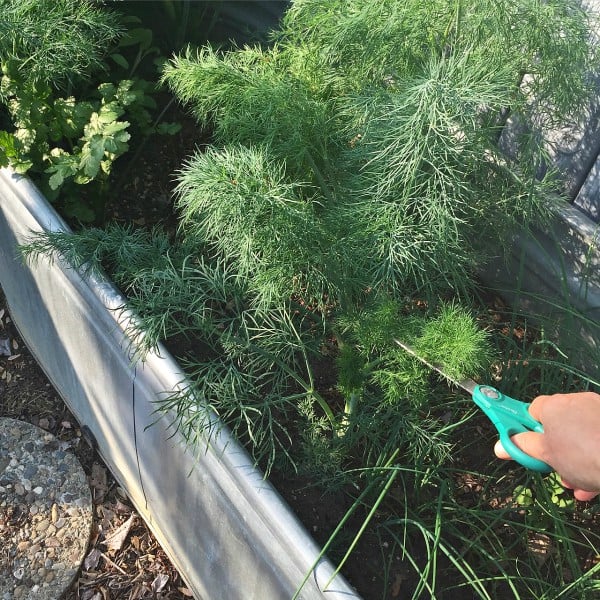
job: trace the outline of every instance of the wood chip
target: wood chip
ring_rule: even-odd
[[[88,554],[84,560],[84,569],[87,571],[91,571],[96,569],[98,565],[101,556],[101,552],[97,548],[93,548]]]
[[[555,550],[554,544],[549,536],[540,532],[533,531],[529,533],[527,547],[528,551],[531,552],[540,566],[544,564],[549,557]]]
[[[184,596],[192,598],[193,596],[192,592],[186,587],[179,587],[178,590]]]
[[[95,502],[100,503],[104,498],[108,490],[107,479],[107,472],[105,468],[97,463],[93,463],[91,471],[91,475],[89,478],[89,484],[93,492]]]
[[[135,520],[136,516],[133,512],[128,519],[120,526],[105,538],[104,543],[109,550],[115,550],[117,551],[121,549]]]
[[[169,581],[169,576],[163,573],[159,573],[155,578],[152,583],[152,590],[155,594],[161,592]]]

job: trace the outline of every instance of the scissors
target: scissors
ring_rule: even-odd
[[[553,469],[548,464],[527,454],[515,445],[511,438],[514,434],[530,431],[541,433],[544,431],[542,424],[531,416],[528,410],[530,403],[523,402],[507,396],[494,387],[487,385],[480,385],[470,379],[458,380],[448,376],[440,366],[431,363],[419,356],[412,347],[398,340],[394,340],[399,346],[445,378],[469,393],[475,403],[486,415],[497,429],[502,445],[511,458],[523,466],[531,470],[542,473],[550,473]]]

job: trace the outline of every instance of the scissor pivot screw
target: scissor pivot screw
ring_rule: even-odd
[[[501,394],[494,388],[487,386],[483,386],[479,389],[482,393],[482,394],[489,398],[494,400],[498,400],[500,398]]]

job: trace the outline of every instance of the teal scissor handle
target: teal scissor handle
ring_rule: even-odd
[[[515,434],[528,431],[543,433],[543,425],[529,414],[528,408],[530,404],[512,398],[503,394],[495,388],[487,385],[476,385],[472,395],[474,402],[479,406],[492,422],[498,431],[501,443],[512,459],[527,468],[542,473],[547,473],[553,470],[548,464],[527,454],[516,446],[510,438]]]

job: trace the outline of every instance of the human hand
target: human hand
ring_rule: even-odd
[[[528,454],[547,463],[559,474],[565,487],[573,489],[575,498],[582,501],[589,501],[600,493],[600,395],[592,392],[546,395],[535,397],[529,408],[529,413],[544,426],[544,433],[526,432],[514,435],[511,439],[519,448]],[[499,440],[495,446],[494,450],[499,459],[511,459]]]

